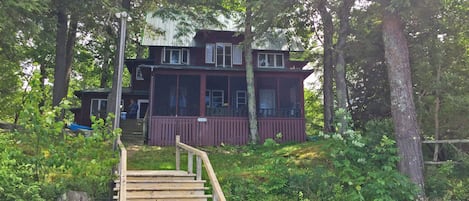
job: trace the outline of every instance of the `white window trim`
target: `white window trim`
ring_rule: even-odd
[[[137,115],[137,119],[139,119],[140,115],[141,112],[147,112],[145,111],[141,111],[141,108],[142,108],[141,105],[142,103],[146,103],[149,104],[149,100],[147,99],[138,99],[137,102],[138,106]]]
[[[144,80],[143,73],[142,74],[142,69],[139,67],[136,68],[135,76],[136,80]]]
[[[190,52],[188,48],[166,48],[165,46],[162,50],[161,63],[164,64],[175,64],[188,65],[190,62]],[[172,63],[171,60],[173,51],[178,51],[179,53],[179,58],[177,63]],[[170,61],[165,61],[166,57],[166,51],[169,50],[170,52]],[[187,53],[187,62],[183,62],[183,54],[185,50]]]
[[[233,45],[230,43],[216,43],[215,48],[215,64],[217,67],[221,67],[225,68],[228,67],[232,67],[233,63]],[[222,65],[218,66],[218,55],[217,46],[222,46],[223,48],[223,60]],[[231,47],[230,64],[231,65],[226,65],[226,56],[225,49],[228,45],[229,46]]]
[[[242,105],[246,106],[247,104],[247,94],[246,90],[236,90],[236,108],[238,108]],[[240,97],[239,95],[241,94],[244,93],[244,101],[242,102],[240,101]]]
[[[225,99],[224,101],[224,90],[210,90],[210,105],[211,107],[215,107],[214,103],[214,99],[216,98],[218,98],[213,95],[215,91],[216,92],[221,92],[221,101],[220,106],[217,107],[223,107]]]
[[[97,107],[98,112],[102,109],[101,107],[101,103],[102,101],[106,101],[107,102],[107,99],[104,99],[92,98],[90,102],[90,113],[89,111],[90,117],[93,116],[92,109],[93,111],[93,101],[98,101],[98,109]],[[107,105],[107,103],[105,104]],[[106,109],[105,107],[104,109]]]
[[[261,68],[284,68],[285,66],[285,58],[283,53],[258,53],[258,67]],[[268,55],[273,55],[274,59],[274,64],[273,66],[269,66],[267,65],[263,66],[261,65],[261,61],[260,59],[261,55],[265,55],[267,59]],[[282,64],[280,67],[277,63],[277,56],[280,55],[282,56]]]
[[[205,63],[214,64],[215,62],[215,54],[216,56],[215,48],[215,44],[213,43],[208,43],[206,44],[205,55]]]
[[[232,48],[232,64],[235,65],[242,65],[243,62],[242,57],[243,54],[242,47],[241,45],[233,45]]]

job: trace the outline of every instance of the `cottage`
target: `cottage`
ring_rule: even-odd
[[[149,145],[173,145],[176,133],[180,135],[183,142],[194,145],[247,144],[249,134],[247,104],[247,89],[245,71],[244,54],[242,46],[243,37],[242,32],[225,19],[226,27],[203,27],[180,37],[175,38],[177,23],[149,15],[146,21],[163,31],[164,35],[152,34],[150,29],[146,29],[142,45],[149,47],[149,57],[144,59],[127,59],[125,63],[131,75],[131,86],[123,89],[123,108],[127,107],[132,98],[138,103],[137,119],[148,117],[148,130],[147,141]],[[259,135],[261,142],[268,138],[273,138],[281,132],[281,141],[304,141],[306,137],[305,130],[303,80],[313,71],[304,69],[305,61],[290,61],[290,52],[304,51],[298,43],[287,41],[286,35],[279,31],[252,44],[253,50],[252,54],[255,78],[255,85]],[[76,121],[81,124],[90,124],[90,115],[102,116],[107,103],[106,99],[109,89],[89,89],[74,93],[82,99],[82,107],[76,116]]]

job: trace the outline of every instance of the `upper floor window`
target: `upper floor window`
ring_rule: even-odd
[[[259,53],[258,56],[258,65],[259,67],[270,68],[283,68],[284,66],[284,58],[283,54],[279,53]]]
[[[189,64],[189,49],[184,48],[176,49],[167,48],[163,48],[162,55],[162,63],[165,64]]]
[[[242,63],[242,51],[241,46],[237,45],[233,45],[230,43],[218,43],[212,44],[208,43],[207,45],[206,43],[205,62],[208,63],[212,63],[216,65],[218,67],[230,67],[234,64],[235,65],[241,65]]]

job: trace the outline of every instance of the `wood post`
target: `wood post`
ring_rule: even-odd
[[[188,152],[188,173],[192,173],[191,174],[193,173],[193,154],[192,152]]]
[[[180,170],[180,150],[178,146],[178,145],[180,142],[180,136],[178,135],[176,135],[176,147],[175,145],[176,151],[176,170]]]
[[[196,180],[202,180],[202,161],[200,156],[197,156],[196,159],[196,172],[197,170],[196,176]]]

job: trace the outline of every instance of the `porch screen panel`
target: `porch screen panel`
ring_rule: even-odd
[[[200,109],[200,76],[192,75],[181,75],[179,78],[179,84],[178,99],[179,97],[178,106],[178,110],[177,112],[179,116],[199,116]]]
[[[152,110],[153,116],[172,116],[176,115],[176,99],[177,75],[156,75],[155,79],[153,112]]]
[[[299,117],[301,113],[300,95],[301,91],[301,84],[302,80],[293,78],[282,78],[284,79],[279,79],[280,85],[280,94],[284,94],[279,97],[280,102],[279,103],[280,110],[279,108],[279,115],[285,117]]]
[[[230,81],[231,103],[230,107],[233,112],[232,111],[233,116],[246,117],[248,116],[247,101],[247,89],[246,78],[244,77],[231,77]]]

